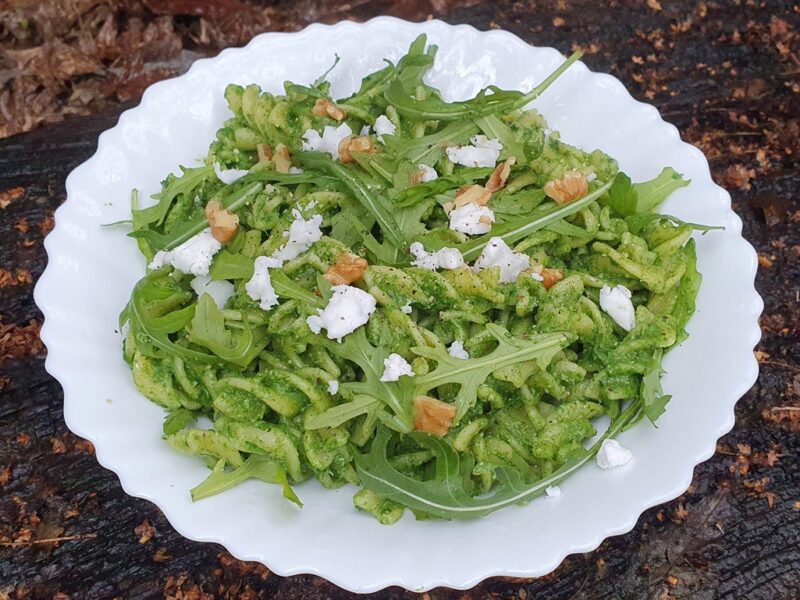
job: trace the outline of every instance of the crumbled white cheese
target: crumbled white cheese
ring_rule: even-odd
[[[392,353],[384,361],[384,371],[379,381],[388,382],[398,381],[400,377],[404,375],[413,377],[415,375],[410,364],[401,356],[396,353]]]
[[[287,233],[288,240],[283,246],[273,253],[273,257],[281,261],[285,261],[293,259],[310,248],[312,244],[319,240],[323,236],[320,229],[323,219],[321,215],[314,215],[308,220],[304,219],[299,210],[293,208],[292,213],[294,219]]]
[[[359,133],[359,136],[363,137],[364,136],[368,136],[370,133],[370,126],[367,124],[362,127],[362,128]]]
[[[327,387],[328,393],[332,395],[336,395],[338,392],[339,388],[339,384],[338,380],[333,379],[328,381],[328,385]]]
[[[621,327],[627,331],[631,331],[635,325],[635,310],[631,300],[631,292],[624,286],[618,285],[613,288],[605,286],[601,289],[599,297],[600,303],[600,307]]]
[[[469,203],[454,209],[449,214],[449,228],[452,230],[472,235],[481,235],[487,233],[491,230],[491,225],[496,220],[493,212],[488,206],[480,206],[473,203]],[[481,218],[488,222],[481,222]]]
[[[474,135],[470,140],[472,145],[458,146],[451,146],[446,149],[446,153],[449,160],[454,163],[470,167],[493,167],[495,166],[503,147],[498,139],[489,139],[484,135]]]
[[[561,490],[559,486],[548,486],[545,490],[546,496],[549,498],[558,498],[561,494]]]
[[[305,171],[302,168],[294,166],[290,166],[289,169],[289,174],[301,174]]]
[[[597,177],[596,173],[592,172],[586,176],[586,180],[588,184],[589,183],[597,179]]]
[[[406,304],[400,307],[401,312],[405,313],[406,314],[411,314],[413,309],[412,310],[411,301],[408,301]]]
[[[459,340],[454,340],[448,349],[448,352],[452,357],[465,360],[470,358],[468,351],[464,348],[463,341]]]
[[[381,115],[375,120],[374,128],[378,141],[384,144],[383,135],[395,135],[396,131],[396,127],[385,115]]]
[[[219,163],[214,163],[214,171],[219,180],[223,183],[230,184],[236,181],[250,172],[245,169],[232,169],[222,170]]]
[[[302,149],[306,151],[317,151],[329,153],[335,162],[339,160],[339,144],[345,138],[353,134],[352,130],[345,122],[337,127],[329,126],[324,127],[322,135],[314,129],[309,129],[302,135]]]
[[[419,180],[422,183],[426,183],[438,179],[438,174],[434,168],[428,165],[422,163],[417,166],[421,172],[421,176]]]
[[[254,271],[252,276],[245,286],[245,290],[251,299],[259,302],[260,308],[266,311],[278,304],[278,298],[272,285],[269,270],[271,268],[278,268],[282,265],[281,261],[271,257],[258,256],[254,263]]]
[[[609,469],[625,465],[631,460],[632,454],[630,450],[624,447],[614,439],[607,439],[603,441],[596,457],[596,461],[599,467],[603,469]]]
[[[227,280],[213,281],[209,275],[195,276],[195,278],[189,283],[199,298],[205,293],[209,294],[219,309],[223,309],[229,299],[233,296],[235,292],[233,284]]]
[[[315,333],[320,333],[322,329],[326,329],[328,339],[335,339],[339,341],[345,336],[366,323],[376,308],[376,299],[368,293],[356,287],[345,285],[332,286],[332,296],[327,306],[323,309],[318,309],[318,315],[309,316],[306,321],[310,329]]]
[[[193,275],[207,275],[214,256],[221,248],[221,243],[212,236],[210,228],[206,228],[182,244],[169,251],[161,250],[155,255],[149,266],[152,270],[168,264],[172,265],[176,270]]]
[[[539,273],[534,271],[535,272],[530,273],[531,278],[542,283],[544,280],[543,276]]]
[[[421,242],[413,242],[410,247],[410,251],[416,258],[411,264],[428,270],[445,269],[450,270],[458,268],[466,264],[459,250],[455,248],[443,248],[435,252],[426,252]]]
[[[484,248],[480,256],[475,262],[473,268],[476,270],[482,270],[493,267],[500,267],[500,283],[506,283],[516,282],[521,273],[530,267],[529,257],[525,254],[516,252],[511,249],[501,237],[492,237]]]

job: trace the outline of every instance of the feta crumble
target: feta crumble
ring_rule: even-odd
[[[409,376],[413,377],[415,375],[410,365],[403,357],[396,353],[392,353],[384,361],[384,371],[379,380],[383,382],[391,382],[398,381],[401,376]]]
[[[401,312],[405,313],[406,314],[411,314],[413,310],[411,304],[411,300],[404,305],[400,307]]]
[[[470,358],[468,351],[464,348],[463,341],[459,340],[454,340],[448,349],[448,352],[452,357],[465,360]]]
[[[470,138],[471,145],[459,146],[451,146],[446,149],[446,153],[449,160],[454,163],[470,167],[495,167],[503,146],[498,139],[489,139],[484,135],[475,135]]]
[[[359,136],[363,137],[369,135],[371,130],[370,126],[366,123],[361,129],[359,133]]]
[[[599,294],[600,307],[621,327],[627,331],[631,331],[635,325],[635,310],[631,300],[631,292],[624,286],[618,285],[613,288],[604,285]]]
[[[329,380],[328,383],[327,387],[328,393],[332,395],[336,395],[338,392],[339,388],[339,384],[338,380],[333,379],[335,380]]]
[[[289,174],[301,174],[305,171],[302,168],[294,166],[290,166],[292,167],[289,167]]]
[[[302,149],[306,151],[315,151],[326,152],[330,154],[333,160],[339,161],[339,144],[345,138],[353,134],[352,130],[345,122],[337,127],[329,126],[324,127],[322,134],[313,129],[306,130],[302,137]]]
[[[318,315],[309,316],[306,321],[313,333],[320,333],[322,329],[326,329],[328,339],[335,339],[340,342],[343,337],[352,332],[360,326],[366,324],[369,318],[376,308],[376,299],[368,293],[356,287],[345,285],[338,285],[331,288],[333,293],[328,305],[323,309],[318,309]]]
[[[380,115],[376,120],[374,126],[374,131],[379,142],[384,143],[383,135],[395,135],[396,131],[396,126],[390,121],[386,115]]]
[[[461,253],[457,248],[443,248],[435,252],[427,252],[420,242],[413,242],[410,247],[410,251],[416,258],[411,264],[428,270],[445,269],[450,270],[458,268],[466,264]]]
[[[261,309],[267,311],[278,304],[278,298],[272,285],[269,270],[271,268],[278,268],[282,265],[281,261],[271,257],[260,256],[255,259],[253,276],[245,285],[245,289],[249,297],[253,300],[258,302]]]
[[[480,256],[475,262],[473,268],[476,270],[483,270],[492,267],[500,267],[500,277],[499,281],[502,283],[509,283],[517,281],[519,275],[530,267],[530,262],[529,257],[525,254],[516,252],[511,249],[501,237],[492,237],[484,248]]]
[[[201,275],[194,278],[190,283],[190,285],[199,298],[205,293],[209,294],[219,309],[223,309],[229,299],[233,296],[235,292],[233,284],[227,280],[213,281],[209,275]]]
[[[473,203],[469,203],[454,209],[449,214],[449,228],[452,230],[472,235],[481,235],[487,233],[491,230],[491,225],[496,220],[493,211],[486,206],[480,206]]]
[[[175,269],[184,273],[196,275],[208,275],[209,269],[214,256],[222,247],[220,242],[213,237],[210,228],[206,228],[182,244],[171,250],[162,250],[157,252],[149,265],[150,269],[157,269],[167,264],[172,265]]]
[[[222,170],[220,164],[215,162],[214,165],[214,171],[218,179],[225,184],[231,184],[249,173],[249,170],[245,169],[232,169]]]
[[[545,490],[546,496],[549,498],[558,498],[561,494],[561,490],[559,486],[548,486]]]
[[[631,460],[632,454],[630,450],[624,447],[617,441],[613,439],[606,439],[603,442],[596,457],[596,461],[599,467],[603,469],[609,469],[625,465]]]
[[[421,172],[421,175],[419,181],[422,183],[426,183],[438,179],[438,174],[434,168],[428,165],[422,163],[417,166]]]
[[[288,233],[288,240],[283,246],[273,253],[273,258],[283,261],[292,260],[307,250],[317,241],[322,237],[322,233],[320,229],[323,219],[321,215],[314,215],[308,220],[304,219],[299,210],[293,208],[292,213],[294,220],[290,226]]]

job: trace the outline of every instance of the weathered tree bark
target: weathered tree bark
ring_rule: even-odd
[[[679,499],[646,512],[631,533],[607,541],[595,552],[568,558],[554,574],[538,580],[490,579],[468,592],[433,590],[429,598],[643,599],[692,598],[792,599],[800,597],[800,394],[800,169],[800,10],[790,1],[696,1],[598,2],[579,0],[548,3],[447,1],[351,3],[348,8],[302,0],[309,10],[319,4],[323,19],[362,18],[388,11],[418,19],[430,13],[483,28],[500,26],[538,45],[553,45],[566,52],[575,44],[584,48],[589,67],[618,75],[637,98],[654,103],[688,140],[707,153],[715,179],[732,191],[734,208],[744,221],[744,235],[757,247],[761,268],[756,282],[766,304],[758,356],[763,371],[758,382],[737,407],[737,427],[720,441],[716,456],[698,467],[690,490]],[[69,120],[0,141],[0,598],[212,598],[353,598],[316,576],[277,577],[258,564],[238,562],[217,545],[191,542],[176,534],[153,504],[126,496],[114,475],[97,465],[91,445],[68,432],[63,421],[61,388],[43,369],[45,351],[37,336],[42,317],[32,300],[32,284],[45,267],[42,238],[52,226],[52,212],[63,200],[66,173],[93,153],[98,134],[115,123],[122,106],[110,113]],[[412,598],[418,595],[391,588],[373,598]],[[159,12],[176,15],[178,2],[164,2]],[[289,30],[303,23],[297,20],[272,21]],[[239,3],[215,1],[235,13]],[[185,68],[176,57],[175,70]]]

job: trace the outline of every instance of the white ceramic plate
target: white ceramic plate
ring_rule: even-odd
[[[568,553],[591,551],[606,537],[628,532],[645,509],[678,496],[689,486],[694,466],[713,455],[717,439],[733,427],[735,403],[757,378],[757,364],[751,351],[761,335],[757,322],[763,304],[753,285],[757,261],[752,247],[740,236],[741,222],[731,209],[729,195],[711,181],[707,161],[699,150],[682,142],[676,129],[663,121],[654,107],[635,101],[615,77],[591,72],[578,62],[534,104],[567,141],[586,149],[599,148],[614,156],[635,181],[651,178],[669,164],[693,181],[671,197],[664,210],[688,221],[725,226],[725,231],[698,237],[699,268],[704,278],[688,340],[666,357],[664,387],[673,397],[656,430],[645,421],[620,436],[636,457],[629,466],[606,472],[590,464],[562,485],[562,497],[510,508],[472,522],[416,521],[409,516],[390,528],[352,509],[352,489],[325,491],[314,482],[297,487],[306,507],[300,510],[281,499],[279,488],[253,481],[194,505],[187,491],[208,474],[201,461],[175,453],[161,439],[162,410],[137,393],[121,355],[117,316],[145,265],[132,240],[120,228],[101,228],[100,224],[128,218],[130,190],[137,187],[147,199],[167,172],[204,156],[217,128],[228,115],[222,93],[227,83],[256,84],[277,93],[286,79],[308,84],[329,67],[336,52],[343,59],[331,75],[334,97],[351,93],[364,75],[380,67],[384,58],[397,59],[421,31],[441,48],[429,80],[450,100],[470,97],[486,84],[527,91],[564,60],[555,49],[531,47],[511,34],[431,21],[418,24],[382,17],[363,24],[313,25],[298,33],[261,34],[244,48],[226,50],[215,58],[197,61],[184,76],[151,85],[139,106],[124,113],[115,127],[100,136],[97,153],[71,173],[66,184],[68,199],[56,212],[56,227],[45,241],[49,262],[34,295],[46,318],[41,334],[49,353],[45,367],[64,386],[64,416],[71,430],[94,443],[99,463],[116,472],[126,493],[156,502],[179,533],[194,540],[219,542],[238,558],[262,562],[278,574],[316,573],[349,590],[367,593],[393,584],[420,591],[437,586],[467,588],[492,575],[539,576],[552,571]]]

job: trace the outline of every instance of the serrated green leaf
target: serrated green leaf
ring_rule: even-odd
[[[546,367],[554,355],[574,340],[574,336],[563,332],[539,334],[529,339],[511,337],[506,330],[495,324],[487,324],[486,329],[497,339],[498,345],[491,353],[479,358],[459,359],[452,356],[442,347],[415,347],[411,350],[419,355],[437,362],[437,367],[432,371],[420,377],[415,377],[416,395],[421,395],[434,388],[449,383],[461,385],[454,401],[457,409],[456,422],[475,404],[477,397],[477,389],[493,372],[520,362],[535,360],[542,367]]]
[[[388,454],[388,446],[394,435],[385,429],[378,433],[368,453],[356,455],[355,459],[359,475],[364,487],[384,498],[389,499],[409,508],[421,511],[445,519],[465,519],[481,517],[505,507],[526,502],[545,492],[547,487],[558,484],[580,468],[595,456],[604,440],[617,434],[628,424],[636,419],[641,411],[640,402],[634,402],[614,421],[602,437],[588,450],[569,461],[549,476],[532,483],[526,483],[516,471],[508,468],[501,468],[497,470],[498,482],[487,494],[475,497],[470,494],[465,485],[460,457],[446,439],[424,433],[414,433],[409,435],[417,444],[434,452],[435,468],[432,478],[424,481],[410,477],[400,472],[392,466]]]

